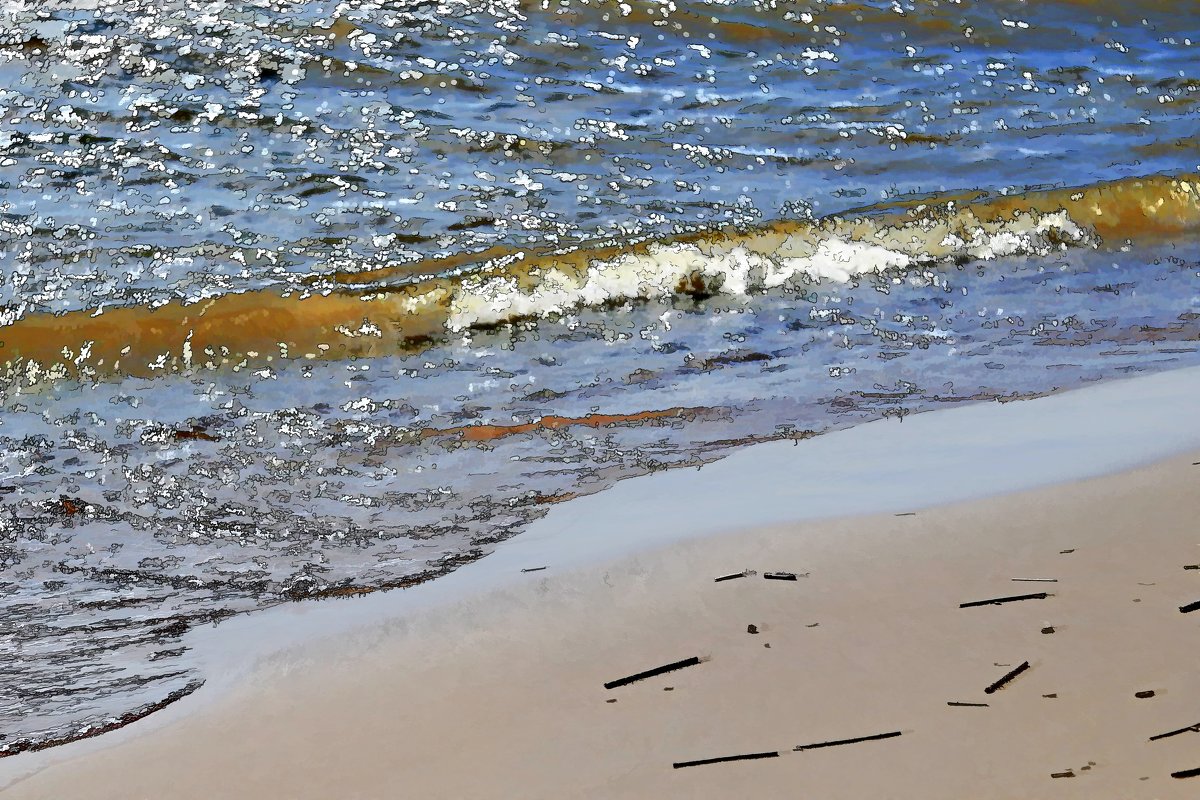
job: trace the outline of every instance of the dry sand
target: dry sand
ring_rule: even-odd
[[[1200,723],[1200,611],[1183,615],[1178,607],[1200,599],[1200,547],[1200,454],[1192,453],[1129,472],[916,513],[791,524],[702,538],[576,570],[527,572],[518,583],[394,621],[382,630],[335,635],[263,661],[252,679],[219,700],[159,729],[65,760],[6,790],[4,800],[30,798],[675,798],[787,797],[840,798],[1193,798],[1200,795],[1200,778],[1172,779],[1171,772],[1200,767],[1200,731],[1149,742],[1150,736]],[[604,682],[696,655],[703,663],[609,691]],[[776,750],[777,758],[674,769],[673,762]],[[798,752],[793,746],[898,730],[897,738]],[[961,602],[1043,590],[1049,598],[962,609]],[[983,689],[1026,660],[1032,667],[993,695]],[[800,574],[796,582],[765,580],[760,573],[778,570]],[[714,577],[745,569],[760,574],[718,583]],[[1025,577],[1057,579],[1055,583],[1012,582]],[[986,707],[948,706],[949,701],[990,704]]]

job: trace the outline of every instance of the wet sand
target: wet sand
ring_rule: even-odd
[[[831,798],[1192,797],[1200,778],[1172,778],[1170,773],[1200,767],[1200,731],[1150,741],[1150,737],[1200,723],[1200,675],[1194,670],[1200,615],[1178,610],[1199,598],[1200,535],[1200,452],[1123,473],[904,515],[889,514],[780,525],[707,537],[568,571],[542,570],[456,603],[432,607],[379,629],[338,634],[272,657],[222,700],[151,733],[64,761],[6,790],[5,798],[416,797],[723,797],[796,793]],[[612,689],[604,683],[693,656],[702,663]],[[766,751],[778,757],[678,768],[673,763]],[[893,732],[899,737],[795,752],[795,746]],[[962,602],[1042,592],[1048,597],[963,609]],[[992,695],[984,690],[1027,660],[1030,667]],[[795,573],[796,580],[765,580],[771,571]],[[759,574],[716,582],[745,569]]]

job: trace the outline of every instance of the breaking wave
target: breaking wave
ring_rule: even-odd
[[[1043,254],[1069,246],[1095,244],[1094,232],[1076,223],[1065,211],[1020,213],[1012,219],[982,220],[970,212],[937,214],[897,223],[885,219],[835,220],[783,234],[766,231],[746,237],[697,243],[654,243],[643,251],[591,262],[581,272],[555,266],[530,269],[525,287],[516,275],[469,276],[454,291],[447,327],[454,331],[521,318],[560,314],[578,306],[596,306],[628,300],[655,299],[683,293],[741,295],[772,289],[793,289],[823,281],[847,282],[859,276],[893,272],[963,260],[987,260],[1014,254]]]
[[[744,295],[765,291],[787,291],[821,282],[846,282],[864,278],[903,280],[905,273],[1014,255],[1044,256],[1067,248],[1177,234],[1200,227],[1200,182],[1194,174],[1130,179],[1078,189],[1058,189],[1016,196],[946,195],[890,206],[877,206],[819,220],[782,222],[746,232],[707,232],[674,239],[559,253],[503,252],[473,264],[461,256],[393,270],[330,274],[300,292],[263,290],[227,294],[194,303],[172,302],[159,307],[131,306],[19,317],[0,330],[8,377],[31,384],[72,375],[90,378],[112,373],[149,375],[205,369],[271,369],[271,361],[379,356],[423,346],[427,341],[479,327],[564,314],[575,308],[686,295]]]

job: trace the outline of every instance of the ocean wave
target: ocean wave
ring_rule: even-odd
[[[468,276],[454,289],[447,326],[452,332],[522,318],[560,314],[578,306],[596,306],[628,300],[657,299],[683,293],[741,295],[772,289],[791,289],[823,281],[846,282],[863,275],[893,272],[958,260],[987,260],[1015,254],[1047,254],[1056,249],[1096,243],[1095,234],[1076,223],[1065,211],[1020,213],[1012,219],[982,220],[969,210],[959,213],[936,214],[898,223],[886,219],[833,220],[781,235],[769,230],[749,236],[691,244],[654,243],[641,252],[590,262],[584,271],[572,272],[558,267],[536,268],[529,273],[533,285],[523,286],[518,276]]]
[[[1200,227],[1200,180],[1195,174],[1131,179],[1076,189],[1057,189],[1016,196],[946,195],[864,209],[818,220],[781,222],[746,232],[699,232],[675,239],[546,254],[498,250],[371,272],[330,274],[302,291],[259,290],[218,296],[194,303],[172,302],[156,308],[133,306],[25,316],[0,329],[7,377],[28,385],[70,376],[97,378],[107,374],[151,375],[209,369],[260,370],[265,377],[279,361],[380,356],[421,347],[432,340],[478,327],[558,315],[575,308],[686,295],[744,296],[763,291],[788,291],[820,282],[847,282],[871,276],[900,280],[914,271],[1014,255],[1046,255],[1067,248],[1182,233]]]

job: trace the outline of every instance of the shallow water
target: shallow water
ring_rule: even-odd
[[[118,9],[5,5],[0,27],[0,290],[9,370],[0,389],[0,753],[121,723],[121,715],[147,708],[206,677],[195,674],[180,638],[191,627],[276,603],[412,585],[483,555],[558,502],[666,467],[697,464],[763,439],[802,439],[865,421],[957,403],[1024,398],[1133,373],[1200,364],[1200,193],[1191,177],[1102,185],[1105,180],[1197,170],[1195,15],[1172,1],[1096,13],[1095,3],[363,5],[121,4]],[[434,336],[405,343],[415,329],[382,288],[429,271],[434,255],[463,274],[430,304]],[[786,222],[936,192],[927,209],[864,221]],[[188,352],[207,308],[164,304],[272,286],[228,301],[234,309]],[[1042,184],[1080,186],[1012,210]],[[72,368],[48,377],[44,349]],[[280,287],[314,295],[302,309]],[[463,253],[510,257],[487,267]]]

